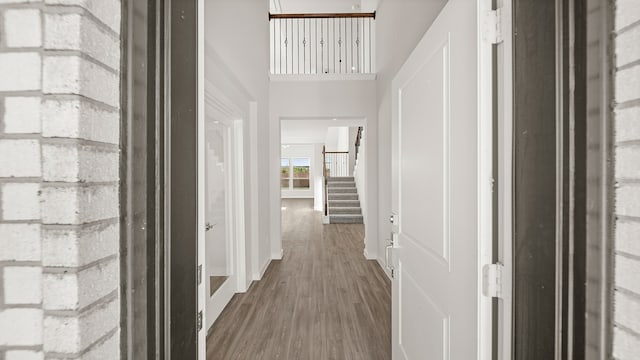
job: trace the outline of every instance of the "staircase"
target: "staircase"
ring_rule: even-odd
[[[330,177],[327,179],[328,209],[329,223],[336,224],[363,224],[363,218],[354,177]]]

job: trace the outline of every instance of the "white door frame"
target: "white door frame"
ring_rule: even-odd
[[[498,0],[497,4],[498,12],[492,11],[491,0],[478,0],[478,47],[478,69],[479,149],[478,153],[479,169],[479,212],[478,295],[478,307],[479,311],[478,328],[479,359],[492,359],[492,339],[495,335],[498,340],[497,359],[511,359],[513,310],[512,297],[513,265],[512,261],[513,241],[512,231],[513,171],[512,161],[513,137],[513,111],[512,100],[513,96],[512,23],[512,12],[513,0]],[[492,327],[492,298],[483,295],[484,282],[483,275],[483,266],[492,263],[493,243],[493,169],[496,160],[498,183],[498,258],[496,262],[502,266],[500,295],[498,313],[498,330]],[[497,73],[493,72],[492,36],[496,27],[493,20],[496,15],[498,23],[496,35],[500,38],[497,44]],[[492,131],[494,114],[498,118],[497,125],[496,140]],[[498,142],[498,154],[495,160],[493,156],[493,140]],[[497,115],[493,112],[493,100],[497,101]],[[497,77],[497,89],[493,88],[493,76]],[[498,98],[494,100],[494,92]]]
[[[479,317],[478,322],[478,359],[492,359],[492,339],[494,335],[498,338],[497,359],[511,359],[513,310],[512,297],[513,265],[512,261],[513,241],[512,231],[513,171],[512,161],[513,137],[513,111],[512,100],[513,96],[512,23],[512,12],[513,0],[498,0],[498,12],[492,11],[491,0],[478,0],[478,47],[478,95],[479,127],[478,150],[479,176],[478,181],[479,209],[478,298]],[[498,170],[498,235],[498,264],[502,265],[500,295],[498,313],[498,330],[492,327],[492,298],[483,295],[484,282],[483,275],[483,266],[492,263],[493,243],[493,172],[494,160]],[[493,36],[496,26],[493,21],[496,14],[498,18],[497,35],[500,39],[497,44],[497,74],[493,70]],[[496,139],[492,130],[494,114],[498,117]],[[494,139],[498,144],[498,154],[496,160],[493,156]],[[493,113],[494,92],[497,97],[497,114]],[[493,76],[497,77],[497,89],[493,88]]]
[[[235,293],[247,291],[245,246],[244,211],[244,179],[243,156],[243,120],[224,121],[216,120],[223,128],[225,145],[224,149],[225,215],[226,243],[225,249],[227,262],[226,267],[229,272],[229,277],[213,295],[209,295],[207,279],[212,272],[206,261],[206,253],[217,250],[206,243],[206,234],[204,247],[205,257],[203,276],[203,287],[205,291],[205,305],[203,313],[205,331],[208,330],[211,324],[220,314]],[[217,166],[209,163],[204,167],[211,166]],[[206,198],[210,195],[206,193],[202,196]],[[209,188],[205,184],[205,191]],[[207,121],[213,121],[210,117]]]

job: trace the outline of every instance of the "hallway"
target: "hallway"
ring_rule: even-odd
[[[283,359],[310,360],[339,359],[385,360],[391,358],[391,306],[390,282],[376,261],[367,261],[363,255],[364,226],[360,224],[322,225],[321,213],[313,211],[312,199],[283,200],[282,222],[284,259],[272,262],[261,281],[254,282],[246,294],[236,294],[215,323],[207,341],[207,360],[245,359]]]

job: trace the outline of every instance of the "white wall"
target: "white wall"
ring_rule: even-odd
[[[349,127],[328,127],[325,141],[326,151],[335,152],[345,152],[349,150],[348,144],[349,132]]]
[[[418,1],[410,0],[388,0],[380,2],[377,10],[376,25],[376,65],[378,70],[377,79],[377,108],[378,125],[377,129],[378,165],[377,173],[379,178],[377,215],[378,229],[379,234],[389,234],[391,228],[388,220],[391,210],[391,121],[392,117],[391,102],[391,82],[396,74],[445,4],[447,0]],[[386,241],[383,235],[378,244],[377,254],[383,257]],[[376,135],[367,129],[368,144],[373,147],[372,140]]]
[[[281,158],[289,158],[292,162],[294,158],[310,158],[310,188],[306,190],[299,189],[289,190],[282,189],[281,194],[281,198],[314,198],[315,185],[317,177],[322,178],[322,172],[317,172],[318,163],[322,164],[322,153],[317,154],[315,151],[316,149],[316,144],[304,144],[292,145],[282,144],[284,145],[281,149]]]
[[[268,174],[268,155],[269,143],[268,130],[269,82],[268,78],[269,66],[269,27],[267,14],[269,9],[268,2],[257,0],[208,0],[205,5],[205,41],[207,48],[205,72],[207,80],[225,93],[248,115],[245,124],[245,212],[246,234],[248,241],[247,248],[248,278],[257,279],[270,260],[269,185],[267,177],[258,174]],[[228,29],[234,29],[232,34]]]
[[[316,175],[314,178],[314,210],[319,211],[324,211],[324,180],[323,176],[324,166],[321,155],[319,155],[319,161],[314,162],[314,172]],[[322,154],[323,147],[323,143],[314,144],[314,150],[316,154]]]
[[[270,83],[270,163],[270,181],[273,185],[270,190],[271,204],[271,223],[272,253],[274,257],[281,253],[280,204],[279,174],[280,162],[280,122],[284,119],[326,119],[341,118],[364,119],[361,124],[372,130],[368,134],[370,139],[367,151],[367,186],[371,189],[377,189],[376,141],[377,137],[376,85],[374,80],[344,80],[342,81],[274,81]],[[365,226],[365,247],[370,258],[377,258],[377,227],[370,220]],[[377,195],[376,191],[370,191],[367,205],[370,213],[377,213]]]

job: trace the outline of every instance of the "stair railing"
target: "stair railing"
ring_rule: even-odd
[[[344,177],[349,176],[349,152],[344,152],[326,151],[326,147],[323,145],[324,182],[325,180],[325,216],[328,216],[328,177]]]
[[[361,142],[363,128],[361,125],[358,129],[356,137],[355,146],[355,160],[357,160],[358,159],[359,149]]]
[[[375,13],[368,13],[275,14],[269,14],[270,26],[270,51],[271,73],[292,75],[307,74],[375,74],[374,57]]]

